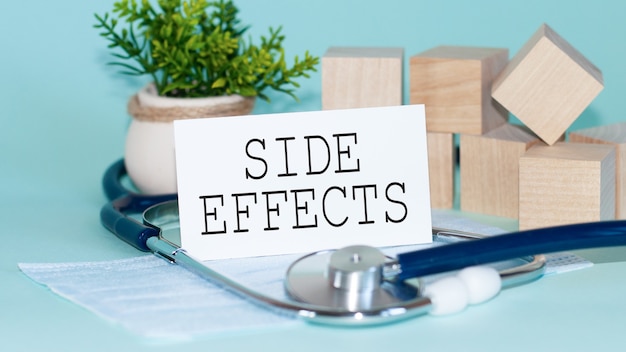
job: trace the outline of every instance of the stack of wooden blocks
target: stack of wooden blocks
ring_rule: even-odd
[[[602,74],[592,63],[548,26],[544,23],[509,62],[509,49],[448,46],[440,46],[410,57],[410,104],[425,104],[428,136],[431,200],[432,208],[452,208],[454,200],[455,135],[459,135],[460,157],[460,206],[462,210],[519,219],[520,229],[626,217],[626,123],[571,132],[566,143],[566,131],[604,87]],[[322,108],[329,109],[401,105],[402,101],[403,50],[399,48],[330,48],[322,59]],[[522,124],[513,124],[508,121],[509,113],[515,115]]]

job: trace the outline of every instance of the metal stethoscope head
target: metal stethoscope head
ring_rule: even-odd
[[[130,192],[119,182],[125,173],[123,161],[118,161],[106,171],[103,181],[105,192],[111,201],[101,209],[101,222],[121,239],[143,251],[150,251],[172,262],[183,266],[212,282],[250,299],[268,308],[317,322],[345,325],[368,325],[392,322],[428,313],[443,314],[461,310],[469,303],[479,303],[493,297],[500,289],[520,285],[541,277],[545,263],[544,256],[535,254],[587,248],[626,245],[626,221],[615,221],[569,225],[520,232],[489,237],[449,230],[433,229],[433,240],[456,238],[470,239],[387,257],[374,247],[352,246],[341,249],[312,253],[297,260],[287,270],[285,283],[288,299],[270,297],[260,293],[214,271],[207,265],[193,258],[173,240],[171,234],[178,232],[178,207],[175,195],[148,196]],[[139,221],[128,213],[143,213],[143,221]]]

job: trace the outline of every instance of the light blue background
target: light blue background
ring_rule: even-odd
[[[569,0],[480,1],[322,0],[312,1],[274,0],[270,1],[237,0],[243,24],[252,24],[250,32],[253,39],[267,32],[267,27],[282,25],[287,38],[286,43],[288,57],[308,51],[321,57],[329,46],[395,46],[405,48],[405,58],[437,45],[487,46],[509,48],[512,56],[543,22],[547,23],[602,70],[606,87],[574,127],[610,123],[622,120],[620,85],[626,82],[624,59],[626,55],[626,2],[609,0],[591,1]],[[77,128],[86,124],[107,138],[120,138],[127,118],[125,111],[126,99],[145,82],[120,75],[105,63],[111,60],[104,41],[92,27],[94,23],[93,13],[103,13],[111,9],[113,1],[37,1],[5,1],[0,7],[2,56],[0,98],[4,119],[12,126],[27,116],[32,124],[51,127],[48,131],[73,125]],[[256,113],[320,109],[320,72],[303,82],[299,94],[303,103],[297,104],[287,97],[275,96],[271,105],[259,102]],[[408,96],[408,81],[405,87],[405,101]],[[120,148],[114,142],[111,147]]]
[[[74,179],[66,177],[68,171],[54,166],[66,165],[70,175],[89,178],[96,184],[103,166],[122,155],[125,132],[129,119],[126,110],[127,99],[147,81],[118,74],[114,67],[106,65],[111,59],[104,40],[92,26],[95,22],[92,14],[110,11],[113,1],[75,0],[53,1],[35,0],[31,1],[3,1],[0,6],[0,120],[0,160],[4,160],[3,172],[9,181],[0,186],[4,194],[18,191],[11,185],[19,180],[35,186],[75,189]],[[318,0],[309,2],[288,0],[237,0],[243,24],[252,24],[250,33],[255,39],[270,26],[283,25],[288,57],[308,51],[321,57],[329,46],[395,46],[405,48],[405,68],[409,57],[437,45],[465,45],[509,48],[512,57],[542,23],[546,22],[603,71],[606,87],[571,128],[578,128],[607,124],[623,120],[626,46],[626,2],[613,0],[427,1]],[[272,103],[257,102],[255,113],[315,110],[320,108],[320,72],[302,82],[302,88],[298,93],[302,101],[297,103],[287,96],[272,95]],[[408,82],[405,82],[405,101],[408,96]],[[41,170],[47,170],[45,180],[40,177]]]
[[[146,82],[123,77],[106,64],[110,59],[105,42],[94,28],[93,12],[102,13],[111,9],[113,1],[98,0],[28,1],[0,1],[0,207],[2,254],[0,258],[0,337],[9,350],[43,350],[47,346],[80,350],[109,350],[117,348],[153,349],[90,313],[35,286],[17,270],[17,262],[47,262],[103,260],[135,256],[139,252],[111,236],[99,223],[98,212],[105,199],[99,181],[105,166],[122,156],[125,133],[129,120],[126,110],[127,99]],[[626,2],[613,0],[432,1],[364,0],[273,1],[237,0],[243,22],[252,25],[252,37],[265,32],[270,25],[283,25],[289,57],[307,50],[321,57],[329,46],[396,46],[405,48],[405,64],[410,56],[437,45],[465,45],[509,48],[512,56],[545,21],[603,71],[606,87],[572,128],[603,125],[623,120],[626,44]],[[224,337],[217,341],[180,346],[188,350],[205,350],[221,342],[221,350],[241,350],[242,345],[276,348],[276,340],[305,344],[304,350],[318,349],[316,341],[332,342],[338,347],[358,347],[380,350],[390,341],[407,344],[419,330],[417,348],[451,350],[487,331],[495,331],[493,349],[502,350],[526,331],[535,338],[514,342],[518,348],[526,350],[538,340],[557,348],[562,343],[588,350],[599,341],[620,339],[621,324],[612,324],[610,319],[623,318],[623,306],[617,303],[625,290],[623,282],[610,279],[623,272],[623,264],[603,265],[569,276],[565,275],[504,293],[499,301],[453,319],[417,320],[411,323],[365,330],[336,330],[319,327],[253,334],[250,340]],[[256,113],[315,110],[320,108],[320,73],[301,83],[300,105],[287,97],[272,96],[272,104],[257,103]],[[594,322],[593,339],[586,338],[577,320],[581,316]],[[610,296],[600,302],[588,299],[601,290],[609,290]],[[580,286],[591,279],[599,286]],[[534,324],[540,314],[544,326]],[[579,333],[571,335],[562,325]],[[486,345],[470,345],[482,351]],[[451,330],[459,339],[449,339]],[[294,350],[287,343],[279,347]],[[172,346],[158,346],[164,350]]]

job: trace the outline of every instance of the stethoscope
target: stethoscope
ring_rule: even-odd
[[[129,190],[122,181],[126,174],[123,159],[109,166],[102,179],[106,195],[111,201],[101,209],[102,224],[120,238],[141,251],[149,251],[173,263],[181,265],[204,278],[266,307],[316,322],[346,325],[367,325],[393,322],[425,314],[446,314],[461,311],[468,305],[482,303],[494,297],[502,289],[516,286],[534,281],[542,276],[545,268],[545,257],[536,253],[549,253],[580,249],[626,245],[626,221],[612,221],[569,225],[538,229],[488,237],[463,232],[433,228],[433,241],[446,244],[387,257],[378,249],[366,246],[355,246],[312,253],[298,259],[287,270],[284,284],[288,299],[280,299],[262,294],[214,271],[205,263],[196,260],[164,233],[178,230],[177,194],[157,195],[143,195]],[[135,214],[142,214],[142,219],[135,218]]]

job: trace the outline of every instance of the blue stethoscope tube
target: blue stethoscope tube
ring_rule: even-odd
[[[268,297],[223,276],[192,257],[183,249],[161,238],[157,221],[137,220],[129,215],[142,213],[149,208],[145,215],[155,210],[159,214],[166,209],[174,209],[176,219],[178,214],[175,194],[148,196],[128,191],[122,184],[121,180],[125,174],[124,162],[120,160],[109,167],[104,176],[103,183],[106,195],[111,201],[102,208],[100,216],[104,226],[124,241],[142,251],[150,251],[172,262],[183,266],[204,278],[260,303],[265,307],[277,309],[287,314],[294,314],[305,319],[323,323],[339,325],[372,325],[402,320],[427,313],[433,313],[446,306],[439,303],[443,297],[450,297],[449,292],[456,293],[448,285],[459,280],[464,268],[522,258],[527,263],[495,274],[501,281],[502,288],[510,287],[529,282],[541,276],[543,268],[543,256],[535,254],[597,247],[626,246],[626,220],[579,224],[531,230],[478,239],[471,241],[462,241],[437,247],[401,254],[383,264],[375,264],[370,268],[382,268],[383,278],[381,285],[390,285],[392,290],[379,289],[354,296],[352,289],[343,290],[343,280],[338,293],[326,279],[324,259],[346,250],[324,251],[305,256],[293,263],[288,270],[285,285],[286,290],[293,300],[285,300]],[[414,287],[408,280],[451,271],[462,269],[457,276],[445,279],[425,288],[420,284]],[[354,272],[345,272],[341,269],[332,272],[347,282],[357,275],[367,281],[369,270]],[[396,300],[388,303],[386,296],[380,301],[370,301],[370,297],[387,293],[392,294]],[[322,272],[313,274],[310,270],[312,262],[318,268],[320,262]],[[434,300],[429,289],[446,293]],[[446,230],[433,229],[433,235],[445,236]],[[456,238],[464,233],[449,231]],[[459,299],[453,298],[454,303],[459,303]],[[493,281],[482,281],[481,285],[488,283]],[[350,307],[354,302],[359,303],[354,307]]]
[[[626,246],[626,220],[576,224],[529,230],[508,234],[489,237],[475,241],[468,241],[448,245],[444,247],[437,247],[424,251],[405,253],[397,255],[397,260],[403,271],[398,276],[399,280],[422,276],[459,269],[465,267],[495,262],[508,259],[541,253],[550,253],[581,249],[618,246]]]
[[[542,253],[548,253],[589,248],[620,246],[626,245],[626,220],[611,221],[577,224],[529,230],[481,239],[477,241],[465,241],[444,246],[397,255],[397,264],[402,268],[397,278],[401,280],[460,269],[465,267],[495,262]],[[150,206],[177,198],[176,194],[156,195],[143,195],[128,191],[120,181],[125,174],[124,160],[119,160],[110,166],[103,177],[103,185],[106,195],[111,201],[101,209],[101,218],[103,225],[120,238],[141,251],[151,251],[146,243],[148,239],[159,235],[160,230],[125,215],[129,213],[141,213]]]
[[[128,190],[121,182],[122,177],[126,175],[126,171],[123,159],[112,164],[105,173],[103,179],[103,186],[106,196],[111,201],[101,208],[100,216],[102,224],[119,238],[125,242],[142,251],[151,251],[147,244],[149,238],[159,236],[159,229],[145,224],[126,215],[128,214],[140,214],[151,206],[164,202],[177,199],[177,194],[153,195],[142,195]]]

